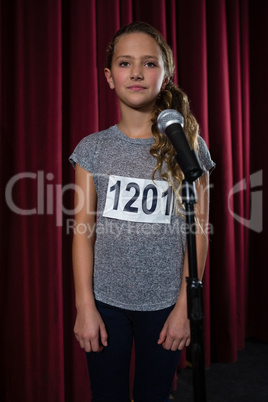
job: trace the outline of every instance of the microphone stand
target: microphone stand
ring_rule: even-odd
[[[205,375],[204,362],[203,339],[202,333],[203,307],[202,291],[203,287],[202,283],[198,278],[197,267],[195,227],[194,204],[197,202],[196,195],[195,183],[184,180],[182,186],[182,199],[185,206],[186,213],[188,253],[189,269],[189,277],[186,278],[187,284],[187,297],[188,317],[190,321],[192,353],[193,372],[194,402],[206,402],[206,392]]]
[[[194,205],[196,202],[196,194],[194,182],[202,175],[203,171],[197,155],[190,147],[185,133],[183,129],[184,123],[184,118],[177,110],[171,109],[165,109],[158,115],[157,122],[159,131],[167,136],[176,153],[175,158],[183,173],[185,178],[182,189],[182,197],[186,212],[187,233],[187,237],[189,261],[189,276],[187,279],[187,311],[190,322],[191,330],[192,356],[193,366],[194,402],[206,402],[206,394],[204,364],[204,359],[202,333],[203,306],[202,299],[202,282],[198,280],[197,268],[196,245],[195,232]]]

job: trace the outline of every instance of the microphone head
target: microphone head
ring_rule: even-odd
[[[182,115],[176,110],[172,109],[167,109],[162,111],[159,115],[157,119],[157,124],[159,131],[163,134],[165,134],[166,128],[170,125],[174,123],[179,123],[183,128],[184,126],[184,119]]]

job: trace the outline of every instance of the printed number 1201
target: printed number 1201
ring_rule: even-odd
[[[173,200],[173,192],[172,188],[166,181],[160,180],[153,181],[148,179],[144,179],[129,177],[110,175],[108,185],[103,216],[105,217],[128,221],[147,223],[170,223]]]
[[[142,192],[141,203],[141,207],[143,212],[148,215],[154,213],[157,207],[158,198],[158,194],[157,187],[153,184],[149,184],[144,187]],[[129,182],[124,190],[130,192],[133,188],[134,192],[130,199],[126,202],[124,206],[123,211],[127,212],[138,213],[139,209],[138,206],[132,206],[140,197],[141,191],[139,184],[135,182]],[[114,185],[110,187],[110,192],[116,191],[115,192],[113,207],[113,210],[117,210],[120,198],[121,182],[119,179]],[[165,215],[169,215],[172,197],[172,188],[170,185],[168,189],[161,193],[161,197],[164,198],[166,197],[166,202]]]

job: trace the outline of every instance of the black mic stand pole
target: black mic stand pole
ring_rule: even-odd
[[[203,308],[202,290],[203,288],[202,282],[198,279],[197,266],[195,227],[194,204],[197,202],[196,197],[195,183],[184,180],[182,184],[182,200],[185,206],[186,215],[187,231],[188,256],[189,266],[189,277],[186,278],[187,282],[187,294],[188,316],[190,321],[191,333],[191,339],[193,371],[194,398],[194,402],[206,402],[206,393],[205,374],[204,361],[203,338],[202,332]]]

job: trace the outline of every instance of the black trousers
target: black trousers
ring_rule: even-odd
[[[167,318],[174,306],[168,308],[156,311],[134,311],[126,310],[115,307],[96,301],[97,307],[104,321],[108,335],[108,346],[100,353],[93,352],[87,353],[87,359],[93,401],[118,402],[125,402],[129,401],[129,376],[131,352],[134,338],[135,354],[135,370],[133,396],[135,402],[163,402],[168,401],[173,380],[178,363],[180,354],[179,350],[174,352],[165,350],[162,346],[157,344],[160,333]]]

